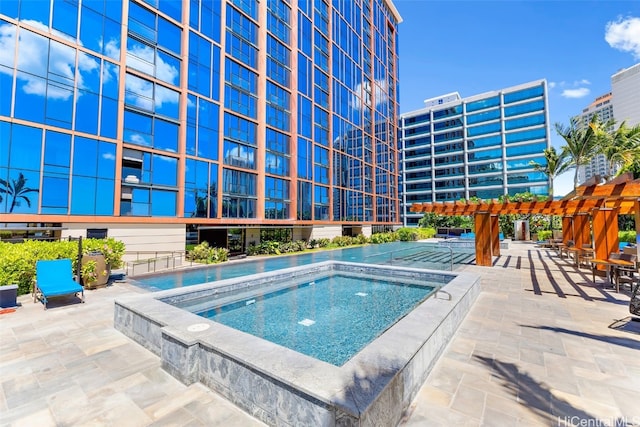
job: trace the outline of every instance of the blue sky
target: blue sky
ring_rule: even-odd
[[[549,110],[552,146],[559,147],[565,142],[555,132],[553,124],[559,122],[568,125],[570,117],[579,113],[597,97],[611,90],[611,74],[640,62],[640,1],[536,1],[517,1],[393,0],[404,21],[399,25],[400,77],[400,113],[422,108],[424,99],[456,91],[465,97],[545,78],[549,84]],[[569,171],[555,180],[555,196],[564,195],[573,189],[573,171]]]

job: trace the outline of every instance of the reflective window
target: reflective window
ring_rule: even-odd
[[[129,32],[143,39],[150,41],[152,45],[157,45],[170,51],[177,55],[181,54],[181,32],[180,28],[162,17],[157,15],[151,11],[131,1],[129,3],[129,15],[128,28]]]
[[[470,137],[480,135],[497,132],[501,130],[501,122],[497,122],[493,123],[471,127],[467,128],[467,136]]]
[[[532,126],[543,124],[545,123],[545,114],[536,114],[538,115],[529,116],[515,119],[507,120],[505,122],[505,129],[508,130]]]
[[[191,27],[199,31],[204,35],[219,43],[220,42],[221,28],[220,8],[222,2],[218,1],[200,0],[190,0],[190,15],[189,22]]]
[[[143,0],[148,4],[166,14],[177,21],[181,21],[182,9],[182,5],[181,1],[177,0]]]
[[[225,139],[224,144],[224,164],[250,169],[255,169],[256,167],[255,163],[256,149],[249,146]]]
[[[184,217],[204,217],[215,218],[217,206],[217,165],[206,162],[191,159],[187,159],[185,167]]]
[[[179,92],[127,73],[125,85],[125,104],[136,108],[144,110],[176,120],[178,120],[179,108]]]
[[[257,101],[256,97],[242,90],[238,90],[238,89],[228,85],[225,85],[225,107],[230,109],[238,113],[252,118],[257,120]]]
[[[212,43],[201,37],[193,32],[189,32],[189,67],[188,88],[201,94],[207,97],[211,97],[211,88],[212,84],[211,80],[212,74]],[[220,80],[214,78],[214,84]]]
[[[466,108],[467,113],[487,108],[497,106],[500,104],[500,100],[498,96],[480,100],[467,103]]]
[[[312,179],[312,142],[304,138],[298,137],[297,164],[297,168],[298,178]]]
[[[469,150],[476,148],[487,147],[494,145],[501,145],[502,139],[500,135],[491,136],[482,138],[475,138],[471,140],[467,140],[467,146]]]
[[[289,187],[290,184],[288,180],[280,179],[266,176],[265,179],[265,218],[272,219],[288,219],[289,215],[290,198]]]
[[[314,185],[314,220],[329,220],[329,188],[318,185]]]
[[[52,27],[57,30],[76,39],[78,19],[78,2],[63,0],[53,0],[53,12]]]
[[[480,151],[474,151],[467,154],[469,162],[473,162],[478,161],[492,159],[502,159],[502,148],[497,148],[495,149],[486,150]]]
[[[522,172],[518,172],[520,173],[510,174],[507,175],[507,182],[510,186],[511,184],[530,183],[536,183],[541,182],[545,183],[548,182],[547,176],[541,172],[528,172],[526,173]]]
[[[546,138],[546,128],[541,128],[523,131],[508,133],[505,135],[505,139],[506,143],[513,143],[525,141]]]
[[[472,124],[488,121],[500,118],[500,109],[496,109],[480,113],[467,116],[467,124],[471,125]]]
[[[547,147],[546,143],[542,142],[542,143],[529,144],[525,145],[511,147],[507,147],[506,152],[508,157],[524,155],[537,154],[541,153]]]
[[[505,107],[504,111],[506,117],[542,110],[544,109],[544,100],[540,100],[517,105]]]
[[[469,175],[482,174],[496,172],[503,170],[503,164],[499,157],[496,161],[495,157],[493,162],[478,164],[468,165]]]
[[[532,169],[530,162],[534,162],[542,165],[546,165],[546,159],[543,157],[536,157],[532,158],[521,159],[507,160],[507,167],[508,171],[524,169]]]
[[[257,129],[257,124],[232,114],[225,113],[224,118],[224,137],[230,139],[246,143],[255,146],[257,143],[256,135]]]
[[[80,215],[113,215],[113,201],[115,189],[115,162],[116,148],[115,144],[82,137],[75,137],[73,147],[73,172],[71,186],[71,214]]]
[[[120,59],[121,34],[120,32],[121,28],[120,24],[122,3],[120,1],[102,0],[97,0],[93,1],[83,1],[81,9],[80,30],[79,38],[83,46],[87,48],[116,60]]]
[[[297,186],[298,186],[297,193],[297,220],[312,220],[312,208],[313,204],[312,199],[312,185],[310,182],[298,181]]]
[[[544,92],[542,85],[534,87],[525,89],[514,92],[504,94],[504,103],[506,104],[540,96],[542,96]]]
[[[469,177],[469,187],[490,186],[500,185],[501,187],[503,184],[503,179],[502,174],[493,176],[477,177]]]
[[[180,59],[136,38],[129,36],[127,39],[127,50],[126,65],[134,69],[147,74],[172,85],[180,85]]]

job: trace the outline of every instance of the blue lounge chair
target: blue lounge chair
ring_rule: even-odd
[[[80,294],[81,302],[84,302],[84,288],[72,278],[72,264],[70,259],[61,259],[57,260],[41,260],[36,262],[36,282],[34,288],[34,303],[36,298],[42,302],[46,311],[48,298],[53,297],[72,294]]]

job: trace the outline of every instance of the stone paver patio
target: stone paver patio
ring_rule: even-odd
[[[497,259],[492,268],[469,266],[464,269],[482,275],[482,292],[406,414],[403,424],[409,426],[477,426],[640,425],[640,322],[629,322],[628,293],[602,288],[602,278],[593,286],[589,270],[579,270],[568,260],[559,258],[553,251],[537,248],[533,244],[516,242]],[[122,294],[143,291],[127,283],[117,283],[107,288],[85,292],[87,303],[78,305],[69,299],[54,300],[47,312],[27,296],[20,297],[21,306],[15,312],[0,315],[0,425],[23,426],[100,425],[135,426],[249,426],[262,424],[201,384],[184,386],[160,368],[160,359],[113,328],[113,300]]]

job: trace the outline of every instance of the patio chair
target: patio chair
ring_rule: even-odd
[[[632,292],[630,301],[629,306],[629,312],[633,315],[640,316],[640,283],[635,285],[635,289],[632,285]],[[635,321],[640,321],[640,318],[631,318]]]
[[[45,311],[47,308],[48,298],[72,294],[80,294],[81,302],[84,303],[84,288],[72,278],[72,264],[70,259],[60,259],[58,260],[41,260],[36,262],[36,282],[34,286],[34,302],[38,299],[43,303]]]

